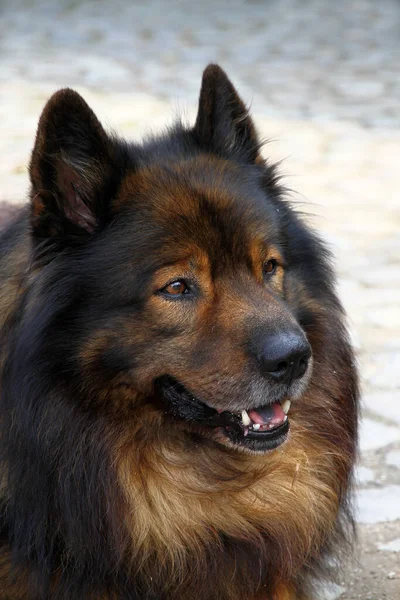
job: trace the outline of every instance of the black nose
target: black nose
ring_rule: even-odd
[[[258,353],[258,359],[263,373],[275,381],[288,384],[304,375],[307,369],[309,359],[311,355],[311,348],[304,335],[300,332],[281,332],[265,337],[262,342],[261,349]]]

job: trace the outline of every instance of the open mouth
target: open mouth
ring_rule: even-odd
[[[286,439],[289,429],[289,420],[287,414],[290,407],[290,401],[286,400],[281,403],[276,402],[255,408],[248,411],[244,410],[237,416],[233,413],[227,413],[230,415],[236,416],[239,422],[239,427],[230,425],[223,427],[224,434],[235,444],[246,447],[251,450],[260,452],[274,449],[283,443]]]
[[[168,403],[169,412],[174,418],[208,428],[217,429],[236,446],[243,447],[256,452],[264,452],[276,448],[286,440],[289,429],[288,413],[290,408],[290,400],[271,403],[251,409],[234,412],[216,409],[194,397],[182,384],[168,376],[164,376],[157,381],[157,387],[163,398]]]

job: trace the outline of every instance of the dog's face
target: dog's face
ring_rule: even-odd
[[[135,414],[155,428],[169,425],[241,450],[264,452],[285,442],[289,429],[288,409],[305,391],[312,375],[313,354],[305,323],[312,321],[313,283],[306,270],[312,266],[314,280],[318,275],[310,251],[313,242],[281,198],[274,170],[263,162],[252,123],[228,78],[214,66],[204,77],[197,122],[193,130],[176,132],[158,142],[151,141],[143,147],[128,146],[107,137],[96,118],[79,96],[67,91],[52,97],[42,116],[31,166],[32,192],[32,224],[38,259],[37,276],[42,286],[57,287],[66,299],[62,309],[51,317],[53,330],[57,321],[71,340],[68,358],[54,351],[54,365],[63,361],[66,385],[84,391],[90,401],[98,401],[115,415]]]
[[[171,167],[146,170],[128,177],[120,193],[119,203],[126,207],[123,227],[118,231],[124,260],[114,266],[116,274],[120,273],[122,287],[130,270],[139,275],[140,284],[132,283],[132,305],[141,307],[117,318],[112,328],[116,334],[111,345],[108,338],[101,349],[98,330],[94,333],[96,352],[90,340],[81,353],[85,363],[92,363],[95,351],[101,363],[109,363],[116,354],[124,357],[130,368],[123,373],[124,382],[148,398],[153,388],[174,416],[226,443],[234,443],[257,451],[274,447],[284,440],[288,430],[287,410],[291,400],[299,397],[307,384],[311,369],[309,343],[285,297],[286,260],[279,222],[254,174],[251,196],[248,192],[248,169],[213,158],[204,157],[186,161],[177,168]]]

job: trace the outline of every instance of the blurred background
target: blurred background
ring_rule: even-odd
[[[179,114],[189,121],[194,118],[202,70],[210,62],[218,62],[228,73],[251,110],[261,135],[270,140],[263,152],[280,162],[286,185],[295,191],[291,196],[331,245],[336,257],[341,297],[348,312],[352,339],[358,351],[363,384],[363,413],[360,462],[357,472],[357,498],[360,533],[357,556],[337,585],[321,590],[321,599],[400,600],[400,73],[400,0],[193,0],[103,1],[81,2],[77,0],[0,0],[0,201],[22,202],[28,189],[27,166],[39,115],[48,96],[59,87],[70,86],[82,93],[106,126],[135,139],[148,131],[157,131]]]

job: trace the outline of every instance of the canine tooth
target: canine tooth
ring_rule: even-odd
[[[242,421],[243,425],[247,426],[250,425],[251,421],[251,420],[246,410],[243,410],[242,413]]]
[[[287,414],[289,411],[291,405],[291,401],[290,400],[286,400],[281,404],[283,412],[287,415]]]
[[[260,424],[255,423],[254,425],[253,423],[253,430],[258,431],[260,428]]]

